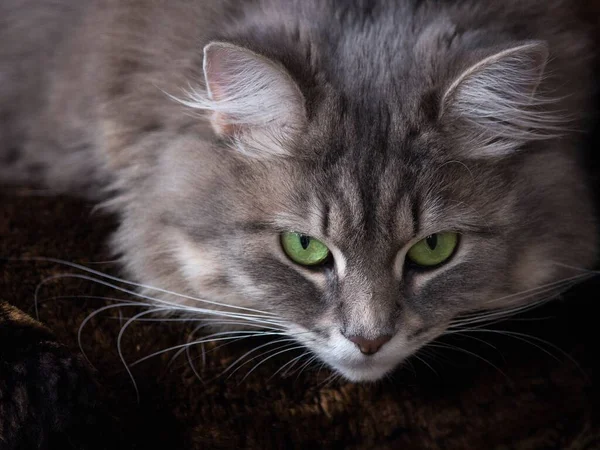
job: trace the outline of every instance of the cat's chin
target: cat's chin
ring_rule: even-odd
[[[347,380],[353,382],[374,382],[379,380],[396,369],[400,365],[404,358],[387,355],[383,355],[377,354],[369,356],[358,354],[347,358],[327,357],[322,358],[329,366],[333,370],[344,377]]]
[[[385,365],[377,364],[368,364],[370,363],[350,365],[334,364],[329,363],[330,367],[335,371],[341,375],[347,380],[353,382],[374,382],[381,379],[396,368],[398,364]]]

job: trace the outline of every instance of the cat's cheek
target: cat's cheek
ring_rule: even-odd
[[[224,281],[226,274],[229,279],[232,275],[227,272],[227,268],[222,265],[223,259],[218,251],[207,246],[201,246],[180,235],[175,235],[173,239],[173,249],[179,270],[194,294],[212,302],[221,302],[237,306],[249,307],[256,303],[251,299],[260,298],[263,293],[257,288],[251,279],[242,273],[236,272],[234,281],[236,285],[243,285],[245,296],[236,295],[230,285]],[[208,308],[213,308],[209,302],[205,304],[197,301],[193,306]]]
[[[548,253],[545,248],[531,247],[521,254],[518,259],[517,263],[513,272],[514,276],[514,286],[517,291],[523,291],[540,286],[548,282],[554,278],[558,266],[553,262],[551,257]],[[510,305],[501,305],[505,307]]]
[[[219,261],[219,256],[216,252],[212,252],[207,249],[200,249],[190,243],[185,241],[182,237],[177,237],[175,245],[175,253],[179,268],[186,280],[193,286],[199,288],[205,282],[217,277],[222,271]]]

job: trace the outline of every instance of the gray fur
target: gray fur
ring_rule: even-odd
[[[352,380],[376,380],[441,332],[459,315],[474,310],[509,307],[539,300],[539,296],[514,295],[573,275],[563,266],[590,267],[597,254],[596,223],[577,148],[590,106],[590,50],[585,29],[561,0],[508,0],[499,2],[414,0],[395,1],[273,0],[232,1],[112,0],[3,0],[0,6],[0,157],[0,177],[12,182],[35,181],[58,192],[85,193],[118,213],[122,223],[112,242],[130,276],[141,283],[219,302],[254,308],[276,314],[297,337],[328,364]],[[203,48],[211,42],[227,42],[269,59],[301,93],[292,116],[306,117],[267,142],[285,145],[285,151],[267,150],[247,139],[248,133],[228,133],[216,123],[203,73]],[[327,269],[312,272],[287,261],[278,243],[279,233],[292,230],[318,237],[344,256]],[[443,231],[458,231],[462,238],[453,260],[438,269],[422,273],[403,266],[406,247],[429,234]],[[376,355],[364,356],[341,335],[360,335],[372,339],[385,334],[395,335]],[[521,46],[510,61],[493,56]],[[490,102],[492,90],[501,101]],[[483,117],[483,110],[500,115]]]

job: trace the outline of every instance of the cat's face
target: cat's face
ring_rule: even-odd
[[[578,265],[593,254],[591,227],[573,230],[573,240],[560,241],[555,233],[565,233],[558,220],[555,229],[548,229],[547,222],[560,204],[565,215],[580,207],[576,198],[567,207],[538,185],[563,185],[567,181],[560,170],[569,163],[558,158],[548,172],[535,172],[542,159],[531,158],[526,165],[520,157],[504,164],[435,159],[428,150],[443,145],[441,136],[433,131],[408,138],[402,129],[386,141],[371,139],[377,128],[349,122],[340,128],[319,127],[338,148],[321,148],[339,157],[309,160],[287,159],[264,162],[241,156],[230,150],[198,149],[199,143],[191,139],[166,154],[160,181],[161,191],[150,195],[165,219],[159,230],[153,218],[144,220],[154,230],[145,246],[154,272],[167,273],[172,289],[206,299],[274,313],[290,334],[350,380],[377,380],[414,351],[444,331],[453,318],[462,312],[534,301],[528,290],[566,276],[552,261]],[[441,233],[457,233],[457,239],[444,260],[432,267],[416,264],[407,253],[423,239]],[[320,241],[329,255],[321,264],[307,265],[281,243],[286,232],[296,232]],[[351,339],[357,337],[373,341],[389,338],[375,354],[364,354]],[[324,145],[323,139],[307,139],[304,145]],[[353,127],[356,135],[348,139]]]
[[[428,103],[416,104],[408,116],[406,107],[367,107],[330,92],[302,125],[302,133],[285,143],[285,135],[269,136],[262,130],[241,130],[233,149],[193,136],[180,137],[163,152],[152,186],[142,197],[153,205],[125,219],[120,247],[131,247],[130,268],[148,284],[157,284],[201,298],[273,314],[279,326],[349,380],[375,380],[389,372],[405,358],[442,333],[460,313],[525,304],[556,292],[531,290],[570,275],[560,264],[588,265],[595,255],[595,236],[588,199],[576,165],[558,147],[515,152],[498,158],[472,156],[498,145],[500,154],[508,151],[505,139],[466,139],[460,121],[426,120]],[[222,135],[235,132],[241,120],[227,122],[216,108],[212,126]],[[246,150],[264,152],[267,146],[273,155],[244,154]],[[301,113],[287,111],[289,121],[300,120]],[[297,93],[292,91],[281,97],[290,99]]]

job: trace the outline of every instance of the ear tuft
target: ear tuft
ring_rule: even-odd
[[[213,128],[218,135],[232,140],[237,148],[255,157],[283,156],[290,153],[289,148],[294,140],[306,125],[306,117],[304,97],[288,72],[279,64],[263,56],[242,47],[222,42],[212,42],[205,46],[203,67],[206,91],[193,90],[190,95],[183,103],[193,108],[212,111],[211,121]]]
[[[467,155],[473,157],[488,157],[501,156],[512,152],[528,141],[548,139],[562,134],[565,120],[554,108],[557,99],[550,98],[539,91],[549,54],[546,43],[539,41],[532,41],[504,50],[487,57],[470,67],[457,77],[446,91],[442,99],[440,118],[443,122],[473,154]]]

